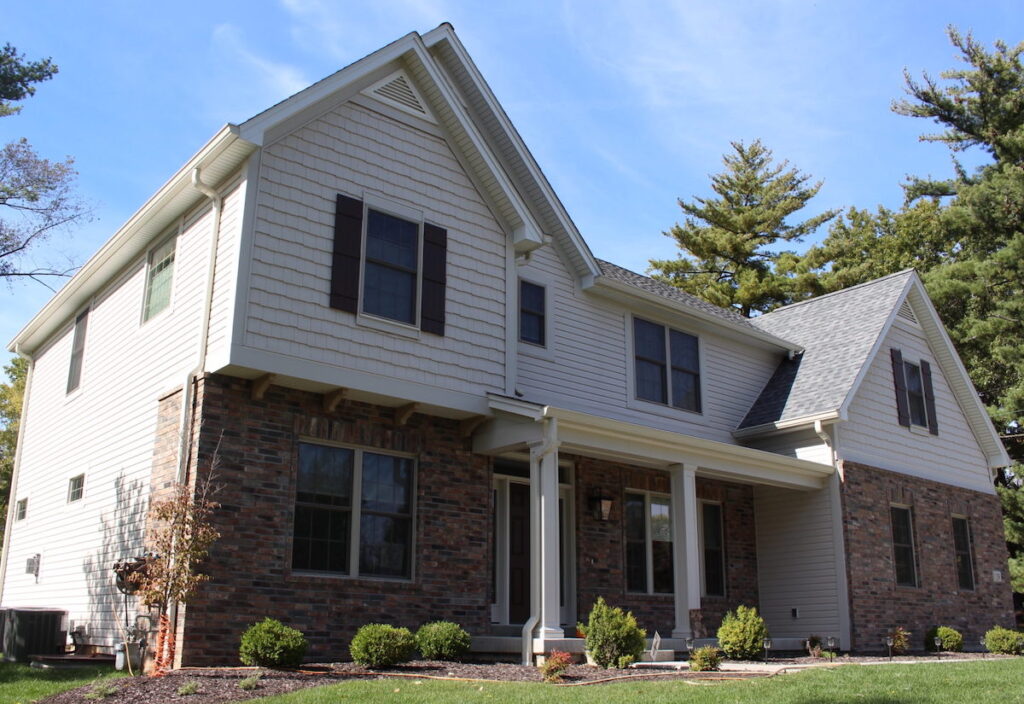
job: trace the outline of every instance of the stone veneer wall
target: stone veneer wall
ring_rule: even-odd
[[[610,604],[630,609],[651,636],[656,629],[664,638],[670,636],[675,624],[674,597],[670,594],[646,595],[627,593],[625,589],[625,541],[623,517],[623,500],[625,491],[633,489],[670,494],[669,473],[587,458],[573,458],[576,468],[577,564],[578,619],[585,622],[594,601],[602,595]],[[704,597],[701,611],[691,611],[691,623],[698,637],[713,636],[726,611],[741,604],[757,606],[758,600],[753,494],[751,486],[700,478],[696,482],[697,499],[723,503],[726,550],[726,597]],[[616,498],[609,522],[595,520],[589,508],[589,497],[602,491]]]
[[[221,538],[214,544],[206,569],[212,578],[187,605],[179,646],[182,666],[236,663],[240,635],[247,626],[269,615],[302,630],[309,639],[311,660],[348,659],[347,645],[358,626],[374,621],[414,628],[438,618],[457,621],[474,634],[489,630],[490,602],[491,479],[489,458],[471,453],[469,441],[459,435],[458,422],[415,413],[403,427],[395,423],[392,409],[344,400],[330,415],[322,409],[322,395],[271,386],[262,400],[251,400],[249,382],[219,375],[207,375],[198,393],[201,423],[198,462],[201,472],[208,470],[217,452],[216,482],[222,487],[216,498],[222,505],[215,515]],[[300,438],[319,439],[388,451],[413,453],[417,455],[414,575],[412,582],[292,574],[290,569],[297,447]]]
[[[853,649],[867,652],[884,650],[885,632],[898,625],[911,631],[911,648],[922,649],[925,632],[933,625],[950,625],[963,633],[967,648],[977,648],[978,639],[995,624],[1012,627],[1014,622],[999,497],[851,462],[842,462],[845,478],[842,495],[850,597]],[[896,586],[889,507],[891,503],[912,506],[919,587]],[[959,591],[956,571],[951,518],[955,514],[969,517],[976,584],[974,591]],[[993,570],[1002,571],[1002,583],[993,582]]]

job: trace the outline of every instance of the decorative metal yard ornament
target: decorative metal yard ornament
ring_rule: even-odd
[[[888,649],[888,656],[890,663],[892,660],[892,650],[894,643],[894,637],[890,635],[885,638],[885,643]]]
[[[652,643],[650,651],[651,662],[657,662],[657,654],[660,649],[661,642],[662,640],[659,632],[655,630],[655,633],[652,639]]]
[[[942,643],[941,637],[937,635],[933,638],[933,642],[935,646],[936,652],[937,657],[941,657]]]
[[[764,662],[767,663],[768,659],[769,652],[772,647],[772,640],[767,637],[763,639],[763,646],[765,654],[764,657]]]
[[[836,653],[835,651],[837,646],[837,639],[833,636],[829,636],[827,640],[829,655],[830,662],[834,661]]]
[[[981,648],[982,658],[986,657],[986,653],[987,649],[985,637],[983,635],[979,640]]]

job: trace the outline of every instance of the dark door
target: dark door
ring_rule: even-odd
[[[510,624],[524,624],[530,615],[530,486],[509,481],[509,607],[508,616]]]

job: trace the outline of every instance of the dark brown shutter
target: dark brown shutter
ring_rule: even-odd
[[[934,435],[938,435],[938,427],[935,400],[930,365],[927,361],[921,360],[920,365],[925,403],[926,407],[929,432]]]
[[[353,313],[357,313],[359,296],[360,278],[363,207],[362,201],[339,194],[337,198],[330,295],[330,307]]]
[[[445,229],[429,224],[424,224],[423,269],[421,311],[421,327],[423,331],[443,336],[445,331],[446,264],[447,254],[447,233]]]
[[[901,351],[895,348],[891,348],[891,354],[897,409],[898,419],[899,425],[910,427],[910,419],[908,399],[903,360]]]

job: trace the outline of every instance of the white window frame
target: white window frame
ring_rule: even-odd
[[[527,349],[531,348],[540,351],[548,350],[551,345],[551,326],[550,321],[551,299],[550,294],[551,288],[547,282],[539,280],[533,277],[520,275],[517,280],[516,289],[517,339],[520,345]],[[522,283],[526,283],[541,288],[544,293],[543,328],[544,343],[542,344],[522,339],[521,333],[522,311]]]
[[[68,487],[66,497],[66,503],[70,504],[82,501],[85,497],[85,473],[79,473],[68,478]],[[75,490],[74,484],[76,480],[80,480],[80,485],[78,488],[78,496],[73,498],[73,494]]]
[[[956,569],[956,558],[957,554],[955,532],[952,535],[953,541],[954,563],[954,570],[956,577],[957,591],[968,591],[973,592],[977,590],[978,584],[977,575],[975,567],[975,557],[973,545],[973,533],[969,516],[962,514],[954,513],[950,515],[951,521],[951,531],[954,520],[964,520],[967,532],[967,555],[971,571],[972,587],[968,588],[960,586],[959,573]]]
[[[385,332],[394,333],[419,340],[422,310],[423,282],[424,227],[426,220],[422,211],[404,205],[381,197],[376,194],[364,192],[360,252],[360,273],[357,314],[356,319],[358,324]],[[416,301],[414,308],[414,321],[410,323],[389,318],[377,314],[366,312],[364,308],[365,301],[367,250],[369,215],[371,210],[418,225],[416,284],[415,282]]]
[[[723,501],[701,500],[698,502],[700,510],[698,532],[701,558],[700,562],[701,592],[702,597],[715,598],[723,598],[728,596],[728,578],[726,552],[725,519],[725,511]],[[723,581],[723,594],[708,594],[706,579],[706,557],[706,548],[704,528],[704,510],[707,505],[717,506],[720,512],[719,517],[719,531],[722,539],[721,558]]]
[[[19,522],[27,519],[27,512],[28,498],[25,497],[18,500],[15,505],[15,521]]]
[[[89,324],[93,316],[94,310],[91,300],[90,303],[78,310],[73,318],[70,331],[71,343],[68,371],[68,383],[66,387],[66,396],[76,395],[83,387],[85,372],[85,362],[89,331]],[[78,364],[78,378],[75,386],[70,388],[71,372],[75,362],[75,339],[79,320],[85,316],[85,331],[83,335],[82,350]]]
[[[166,234],[147,252],[146,259],[145,275],[142,308],[140,316],[140,326],[158,317],[165,312],[173,309],[174,301],[174,283],[178,260],[178,250],[177,245],[182,229],[181,223]],[[173,241],[173,257],[170,290],[167,305],[156,312],[147,316],[148,307],[151,295],[152,279],[155,253],[162,247]]]
[[[917,555],[915,519],[913,506],[905,504],[889,503],[889,520],[890,524],[889,539],[890,547],[893,560],[893,577],[895,586],[903,588],[919,588],[921,584],[921,578]],[[908,511],[909,521],[911,556],[914,573],[914,584],[900,583],[898,579],[895,537],[893,531],[892,508]]]
[[[651,526],[651,508],[652,498],[663,500],[669,511],[669,532],[670,538],[674,536],[673,524],[675,520],[671,507],[671,495],[632,488],[625,488],[623,496],[623,575],[626,582],[624,589],[625,593],[629,594],[653,596],[671,596],[675,591],[660,592],[654,591],[653,537]],[[627,568],[628,555],[625,550],[626,542],[625,498],[630,494],[644,497],[644,520],[646,568],[646,591],[636,591],[628,589]],[[669,552],[674,563],[675,558],[674,548]],[[673,581],[675,576],[673,571]]]
[[[295,447],[292,498],[292,531],[288,554],[288,572],[297,575],[316,577],[409,583],[416,582],[416,550],[419,465],[417,455],[372,447],[332,442],[318,438],[300,437]],[[298,444],[317,445],[353,451],[352,505],[349,510],[350,518],[348,572],[337,572],[307,569],[295,569],[291,567],[294,538],[295,507],[298,502]],[[364,453],[376,454],[412,460],[413,465],[411,486],[410,539],[410,564],[408,577],[399,577],[372,575],[360,575],[359,570],[359,553],[361,533],[361,498],[363,466],[362,457]]]
[[[626,403],[627,407],[678,420],[699,423],[706,425],[710,422],[708,413],[709,403],[706,380],[707,374],[706,354],[704,337],[693,328],[667,323],[655,316],[641,315],[630,313],[625,316],[625,343],[627,374]],[[697,338],[699,371],[699,385],[701,404],[701,412],[689,410],[671,405],[671,359],[667,359],[668,376],[666,380],[669,387],[669,403],[665,404],[636,397],[636,359],[634,341],[634,322],[636,318],[666,328],[666,352],[670,354],[668,330],[673,330]]]

